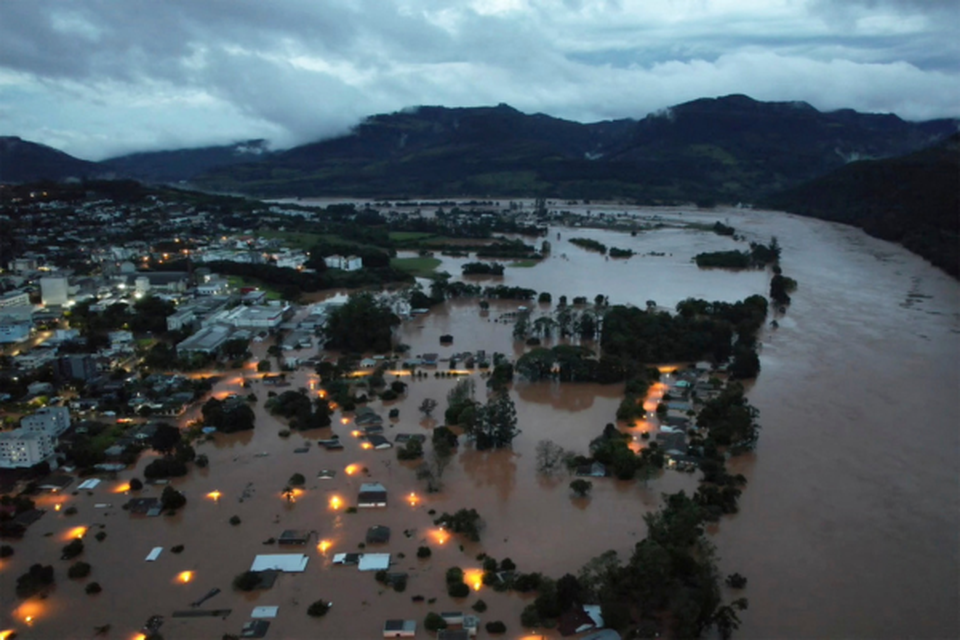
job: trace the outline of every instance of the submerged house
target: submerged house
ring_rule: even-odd
[[[360,508],[382,508],[387,506],[387,492],[383,484],[375,483],[362,483],[360,489],[358,496],[357,506]]]

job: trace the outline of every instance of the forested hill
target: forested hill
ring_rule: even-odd
[[[883,160],[854,162],[828,175],[780,193],[762,202],[763,206],[856,226],[874,236],[899,243],[956,277],[960,277],[960,134],[954,134],[939,144],[905,156]]]
[[[93,177],[107,172],[107,170],[95,163],[82,160],[50,147],[13,136],[0,136],[0,183],[17,183],[41,180],[62,180],[70,178],[82,178]]]
[[[957,130],[955,119],[910,123],[890,114],[866,114],[848,110],[821,112],[806,103],[757,101],[741,95],[691,101],[641,119],[582,124],[539,114],[528,115],[508,106],[465,108],[426,107],[371,117],[347,135],[291,149],[258,163],[217,168],[197,178],[195,184],[206,189],[241,192],[262,196],[316,195],[399,196],[542,196],[564,198],[628,198],[647,203],[751,201],[826,174],[853,159],[891,157],[919,149]]]
[[[213,168],[241,163],[255,162],[269,157],[270,153],[267,142],[261,138],[227,145],[136,153],[112,158],[101,161],[101,165],[113,170],[118,175],[154,183],[168,183],[184,181]]]

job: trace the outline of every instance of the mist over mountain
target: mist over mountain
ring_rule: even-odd
[[[742,95],[688,102],[638,120],[622,120],[583,124],[539,114],[527,115],[507,106],[471,108],[426,107],[370,117],[346,135],[287,150],[258,163],[216,168],[194,179],[199,187],[264,196],[300,195],[429,196],[478,195],[482,196],[625,197],[645,202],[752,201],[835,170],[853,159],[890,157],[916,150],[957,130],[957,120],[948,119],[911,123],[892,115],[863,114],[848,110],[824,113],[805,103],[759,102]]]
[[[262,139],[255,139],[228,145],[212,146],[197,148],[135,153],[102,160],[100,164],[113,170],[120,175],[145,181],[166,183],[184,181],[209,170],[234,164],[254,162],[267,158],[271,155],[268,142]]]
[[[431,196],[545,196],[563,198],[625,198],[646,203],[678,203],[753,202],[825,175],[855,160],[895,157],[921,149],[957,131],[956,118],[911,123],[891,114],[864,114],[849,109],[823,113],[804,102],[761,102],[740,94],[686,102],[637,120],[625,119],[584,124],[543,114],[526,114],[504,104],[492,107],[456,108],[425,106],[368,117],[347,134],[274,153],[262,139],[228,145],[139,153],[90,164],[49,148],[9,137],[0,152],[0,179],[9,182],[109,175],[152,182],[187,183],[199,189],[246,194],[259,197],[339,195],[378,197]]]

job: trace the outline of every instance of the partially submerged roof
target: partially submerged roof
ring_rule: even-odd
[[[366,534],[366,543],[377,543],[381,544],[389,542],[391,532],[389,527],[381,525],[376,525],[369,528]]]
[[[274,618],[277,616],[279,607],[277,606],[256,606],[251,613],[251,618]]]
[[[289,529],[282,532],[278,540],[278,544],[305,544],[311,535],[309,531]]]
[[[264,554],[256,556],[250,568],[250,571],[257,571],[274,570],[286,572],[303,572],[308,562],[309,558],[302,554]]]
[[[383,633],[384,637],[413,637],[416,633],[416,620],[390,619],[384,622]]]
[[[385,570],[389,568],[390,558],[390,553],[366,553],[361,555],[358,567],[359,571],[374,571]]]

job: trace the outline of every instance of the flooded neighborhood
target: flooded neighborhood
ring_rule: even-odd
[[[19,638],[250,637],[311,638],[434,637],[422,624],[435,611],[454,628],[488,637],[482,624],[502,620],[508,638],[559,638],[565,627],[524,628],[520,620],[536,594],[498,589],[485,559],[511,560],[517,571],[561,578],[611,550],[626,561],[647,532],[644,516],[660,510],[664,494],[697,492],[699,478],[680,452],[649,477],[621,480],[595,468],[543,471],[542,441],[581,455],[611,423],[636,454],[656,443],[671,448],[671,417],[687,419],[686,387],[726,382],[727,374],[696,362],[662,362],[637,419],[617,420],[625,385],[514,378],[504,391],[515,406],[517,433],[509,447],[481,450],[462,434],[447,466],[433,475],[439,490],[423,477],[420,460],[401,460],[397,453],[410,439],[430,442],[455,387],[470,379],[476,402],[488,402],[490,371],[462,363],[495,352],[515,362],[530,348],[513,335],[518,309],[549,313],[561,298],[605,296],[609,304],[672,310],[689,297],[731,303],[768,292],[770,275],[766,270],[699,269],[692,257],[732,246],[730,239],[688,226],[723,222],[751,241],[780,240],[783,270],[800,283],[785,314],[773,309],[758,336],[761,373],[744,387],[761,425],[756,449],[728,459],[728,470],[745,478],[738,510],[706,525],[721,573],[746,576],[746,589],[723,588],[723,600],[750,599],[737,635],[752,638],[845,636],[886,638],[955,636],[960,518],[957,478],[960,296],[957,283],[907,251],[851,228],[775,212],[744,209],[658,209],[586,204],[574,207],[578,214],[654,218],[663,225],[634,234],[609,228],[550,226],[543,237],[553,245],[548,256],[532,265],[506,262],[503,277],[459,275],[469,257],[440,255],[437,270],[455,274],[452,281],[522,287],[551,294],[552,302],[492,300],[483,309],[475,297],[458,297],[405,317],[393,331],[394,344],[404,344],[419,366],[386,368],[383,379],[406,384],[396,398],[334,409],[329,427],[296,431],[267,407],[268,400],[292,389],[323,398],[323,377],[306,362],[337,359],[314,342],[281,352],[298,365],[281,376],[256,364],[277,359],[274,336],[248,342],[251,354],[239,368],[183,374],[213,381],[210,392],[167,421],[187,433],[209,397],[251,406],[256,428],[231,434],[211,430],[191,443],[206,465],[190,464],[188,474],[132,488],[159,454],[147,448],[134,464],[90,477],[31,497],[42,514],[0,562],[1,627]],[[16,579],[35,563],[55,566],[56,582],[42,597],[15,598]],[[436,521],[461,509],[477,511],[481,524],[477,541]],[[182,493],[187,504],[171,513],[132,507],[131,499],[160,498],[168,486]],[[82,560],[93,567],[88,579],[66,578],[65,543],[82,538]],[[612,259],[568,242],[574,236],[633,250],[629,260]],[[452,598],[445,583],[450,567],[462,568],[469,595]],[[262,569],[270,588],[235,589],[237,575]],[[386,354],[365,352],[366,361],[346,379],[364,381]],[[573,627],[577,638],[598,632],[589,617]],[[345,301],[349,291],[311,296],[316,303]],[[306,615],[318,600],[327,604],[324,616]],[[583,493],[570,489],[577,477],[590,481]],[[554,335],[541,341],[545,348],[568,342]],[[92,580],[103,588],[96,596],[83,593]]]

